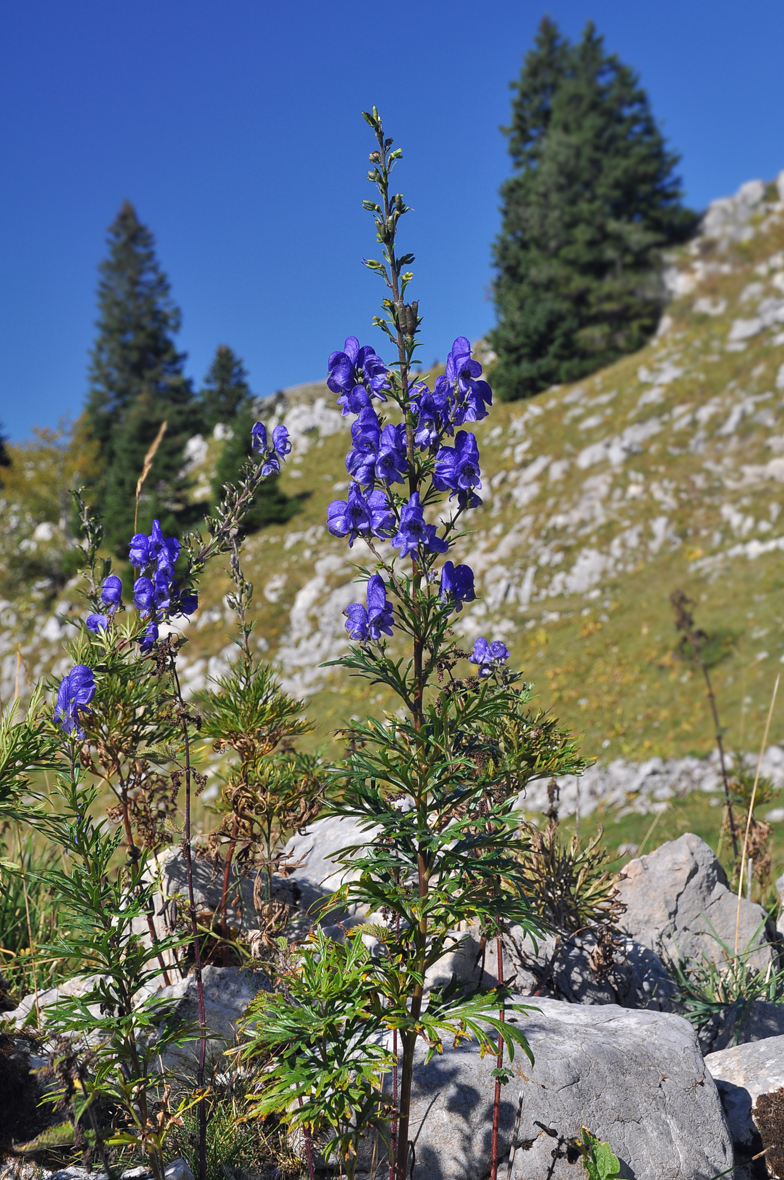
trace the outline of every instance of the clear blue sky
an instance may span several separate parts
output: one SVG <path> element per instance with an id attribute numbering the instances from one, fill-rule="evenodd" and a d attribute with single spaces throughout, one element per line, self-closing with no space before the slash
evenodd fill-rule
<path id="1" fill-rule="evenodd" d="M 406 220 L 407 241 L 417 254 L 415 287 L 425 318 L 425 361 L 444 356 L 455 334 L 478 338 L 491 324 L 489 245 L 498 225 L 498 187 L 508 170 L 505 143 L 497 128 L 509 115 L 509 86 L 545 10 L 574 39 L 592 17 L 610 48 L 639 72 L 670 142 L 680 153 L 688 200 L 697 208 L 753 177 L 771 178 L 784 166 L 784 0 L 657 0 L 657 4 L 612 0 L 483 0 L 399 0 L 385 6 L 354 0 L 287 0 L 130 0 L 29 0 L 0 7 L 0 419 L 14 440 L 81 410 L 87 355 L 94 333 L 96 266 L 103 255 L 105 230 L 125 197 L 156 234 L 159 256 L 184 315 L 179 345 L 189 353 L 188 374 L 200 381 L 218 343 L 228 343 L 245 359 L 257 394 L 321 376 L 327 354 L 352 333 L 368 339 L 381 284 L 359 264 L 374 248 L 370 219 L 360 209 L 370 136 L 359 112 L 375 102 L 407 156 L 399 171 L 400 186 L 415 210 Z"/>

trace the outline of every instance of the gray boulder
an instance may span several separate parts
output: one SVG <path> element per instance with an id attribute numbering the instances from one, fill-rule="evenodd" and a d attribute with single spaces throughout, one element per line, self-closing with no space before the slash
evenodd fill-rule
<path id="1" fill-rule="evenodd" d="M 289 880 L 298 892 L 300 913 L 315 915 L 319 903 L 357 874 L 336 864 L 334 856 L 348 846 L 372 842 L 376 829 L 362 830 L 351 820 L 340 817 L 324 817 L 307 826 L 302 833 L 295 833 L 286 844 L 283 851 L 289 866 Z M 339 915 L 334 912 L 324 919 L 334 922 Z"/>
<path id="2" fill-rule="evenodd" d="M 737 896 L 730 890 L 725 872 L 710 847 L 696 835 L 688 832 L 676 840 L 665 843 L 653 852 L 629 862 L 620 875 L 619 894 L 627 909 L 621 920 L 622 928 L 631 938 L 652 950 L 664 961 L 681 959 L 701 961 L 703 955 L 719 965 L 727 959 L 719 939 L 734 951 L 738 903 Z M 746 961 L 764 972 L 777 954 L 771 942 L 775 936 L 760 905 L 741 899 L 738 952 L 755 947 Z"/>
<path id="3" fill-rule="evenodd" d="M 767 1001 L 754 1001 L 744 1007 L 737 1003 L 727 1008 L 714 1018 L 700 1031 L 699 1038 L 704 1053 L 715 1053 L 736 1045 L 741 1045 L 774 1037 L 784 1036 L 784 1004 Z"/>
<path id="4" fill-rule="evenodd" d="M 627 1008 L 679 1011 L 674 982 L 654 952 L 629 938 L 619 938 L 613 964 L 607 971 L 601 971 L 596 960 L 596 937 L 591 933 L 557 938 L 550 934 L 534 940 L 519 927 L 513 927 L 503 939 L 503 981 L 520 994 L 543 996 L 581 1004 L 614 1004 Z M 427 978 L 428 986 L 449 980 L 453 973 L 458 981 L 494 986 L 498 978 L 496 941 L 492 939 L 486 945 L 483 959 L 477 930 L 455 935 L 456 948 L 430 969 Z"/>
<path id="5" fill-rule="evenodd" d="M 235 1042 L 237 1023 L 260 990 L 271 990 L 270 981 L 264 972 L 235 967 L 219 967 L 208 965 L 202 971 L 206 1022 L 208 1030 L 207 1051 L 209 1059 L 214 1059 Z M 192 973 L 185 978 L 157 991 L 157 997 L 175 1001 L 169 1018 L 184 1025 L 198 1026 L 199 1012 L 196 979 Z M 165 1070 L 191 1076 L 199 1050 L 199 1040 L 191 1040 L 180 1046 L 172 1046 L 162 1055 Z"/>
<path id="6" fill-rule="evenodd" d="M 692 1027 L 679 1016 L 650 1011 L 634 1012 L 609 1004 L 597 1009 L 548 999 L 527 999 L 538 1008 L 520 1020 L 535 1057 L 534 1066 L 518 1051 L 512 1064 L 512 1080 L 503 1088 L 501 1112 L 502 1176 L 506 1177 L 509 1155 L 513 1155 L 510 1180 L 579 1178 L 585 1175 L 579 1159 L 570 1159 L 564 1140 L 579 1136 L 583 1124 L 608 1143 L 622 1162 L 622 1175 L 637 1180 L 705 1180 L 733 1165 L 732 1146 L 716 1087 L 705 1067 Z M 474 1180 L 487 1175 L 490 1167 L 494 1060 L 481 1057 L 474 1043 L 446 1051 L 425 1065 L 421 1055 L 414 1076 L 411 1137 L 415 1144 L 417 1180 Z M 552 1159 L 561 1137 L 561 1158 Z M 541 1126 L 556 1133 L 553 1138 Z"/>
<path id="7" fill-rule="evenodd" d="M 784 1034 L 724 1049 L 706 1056 L 705 1063 L 718 1088 L 734 1144 L 748 1152 L 760 1149 L 761 1142 L 755 1121 L 753 1107 L 759 1097 L 779 1090 L 784 1084 Z"/>

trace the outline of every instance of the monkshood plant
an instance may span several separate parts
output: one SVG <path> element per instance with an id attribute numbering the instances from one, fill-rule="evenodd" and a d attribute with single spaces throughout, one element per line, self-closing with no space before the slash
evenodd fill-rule
<path id="1" fill-rule="evenodd" d="M 485 939 L 515 924 L 535 935 L 539 929 L 519 860 L 528 847 L 514 806 L 524 785 L 534 777 L 572 771 L 580 765 L 570 738 L 527 707 L 531 694 L 521 677 L 505 667 L 510 654 L 501 640 L 479 637 L 469 653 L 459 647 L 451 626 L 464 604 L 476 598 L 473 570 L 447 556 L 462 534 L 464 516 L 481 503 L 480 455 L 476 437 L 467 427 L 486 418 L 493 396 L 466 338 L 458 337 L 433 388 L 412 373 L 421 325 L 417 302 L 405 302 L 413 256 L 396 252 L 397 223 L 408 210 L 401 194 L 391 193 L 390 172 L 398 159 L 375 108 L 364 116 L 377 138 L 368 176 L 379 196 L 363 204 L 373 215 L 384 259 L 365 262 L 387 285 L 382 315 L 374 320 L 394 347 L 396 358 L 390 366 L 354 336 L 329 358 L 327 382 L 344 414 L 353 416 L 346 466 L 351 478 L 347 499 L 329 504 L 329 532 L 363 546 L 372 563 L 358 566 L 366 585 L 365 599 L 346 608 L 346 629 L 353 645 L 337 664 L 372 684 L 385 685 L 396 699 L 396 711 L 352 725 L 349 756 L 332 774 L 330 813 L 354 821 L 368 837 L 336 856 L 352 875 L 327 905 L 355 907 L 369 916 L 365 924 L 347 932 L 344 945 L 328 947 L 320 934 L 305 945 L 278 995 L 258 997 L 251 1009 L 245 1058 L 263 1057 L 259 1112 L 276 1111 L 294 1127 L 304 1127 L 334 1150 L 351 1178 L 363 1133 L 372 1126 L 386 1129 L 391 1177 L 407 1180 L 411 1089 L 417 1043 L 429 1058 L 449 1040 L 474 1039 L 496 1059 L 497 1096 L 493 1140 L 493 1176 L 497 1170 L 499 1086 L 508 1076 L 501 1061 L 504 1046 L 530 1053 L 507 987 L 428 986 L 428 972 L 461 941 L 458 931 L 477 921 Z M 467 659 L 478 669 L 470 676 L 455 674 Z M 362 939 L 372 941 L 373 955 L 361 952 Z"/>
<path id="2" fill-rule="evenodd" d="M 51 814 L 37 820 L 63 851 L 63 869 L 51 877 L 60 901 L 71 916 L 50 956 L 67 961 L 73 974 L 97 977 L 83 997 L 59 1001 L 46 1015 L 56 1029 L 84 1051 L 77 1054 L 80 1097 L 74 1114 L 80 1133 L 92 1138 L 90 1149 L 106 1153 L 112 1146 L 138 1144 L 146 1150 L 157 1179 L 162 1180 L 162 1144 L 173 1117 L 160 1053 L 185 1034 L 161 1024 L 165 1011 L 150 995 L 162 983 L 170 983 L 163 956 L 187 942 L 192 947 L 199 1011 L 195 1103 L 199 1113 L 199 1177 L 204 1180 L 206 1165 L 206 1120 L 205 1085 L 206 1026 L 198 928 L 193 886 L 191 809 L 193 793 L 206 782 L 193 763 L 193 739 L 200 720 L 183 699 L 176 660 L 183 644 L 182 623 L 197 608 L 197 579 L 211 558 L 236 551 L 236 536 L 261 481 L 280 471 L 280 461 L 291 449 L 286 429 L 279 425 L 269 440 L 263 422 L 253 427 L 253 447 L 260 461 L 247 463 L 239 486 L 227 485 L 215 515 L 207 520 L 208 540 L 194 533 L 181 543 L 164 536 L 156 520 L 150 534 L 136 532 L 129 542 L 129 561 L 133 568 L 132 609 L 125 605 L 122 581 L 100 557 L 101 525 L 76 493 L 84 533 L 83 560 L 90 610 L 69 647 L 73 665 L 57 687 L 53 731 L 59 741 L 57 803 Z M 149 859 L 177 831 L 171 821 L 183 791 L 181 839 L 188 879 L 190 929 L 187 938 L 159 939 L 151 918 L 156 881 Z M 113 790 L 117 803 L 108 817 L 121 825 L 113 831 L 92 817 L 101 783 Z M 111 1113 L 112 1134 L 102 1127 L 98 1109 Z M 149 939 L 140 935 L 147 924 Z"/>

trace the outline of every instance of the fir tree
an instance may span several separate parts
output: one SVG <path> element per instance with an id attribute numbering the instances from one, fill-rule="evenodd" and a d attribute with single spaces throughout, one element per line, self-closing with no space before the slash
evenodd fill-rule
<path id="1" fill-rule="evenodd" d="M 4 434 L 0 424 L 0 467 L 11 467 L 11 459 L 6 446 L 7 438 Z M 4 485 L 0 475 L 0 488 Z"/>
<path id="2" fill-rule="evenodd" d="M 167 532 L 177 532 L 191 513 L 187 503 L 187 480 L 182 473 L 184 445 L 195 429 L 193 392 L 183 371 L 185 355 L 177 350 L 173 338 L 180 328 L 180 312 L 172 300 L 169 283 L 156 258 L 153 234 L 138 220 L 133 206 L 126 200 L 108 233 L 108 256 L 99 266 L 97 340 L 91 356 L 90 385 L 85 411 L 86 435 L 97 442 L 100 473 L 88 489 L 92 500 L 102 506 L 105 517 L 107 542 L 120 554 L 127 556 L 127 543 L 133 531 L 136 483 L 141 473 L 145 454 L 164 420 L 168 424 L 144 487 L 139 514 L 139 527 L 148 528 L 157 515 Z"/>
<path id="3" fill-rule="evenodd" d="M 659 274 L 661 249 L 687 237 L 695 223 L 694 215 L 682 207 L 680 183 L 674 173 L 679 157 L 669 151 L 652 115 L 647 96 L 632 71 L 604 49 L 603 41 L 589 22 L 580 42 L 573 47 L 546 18 L 513 88 L 512 117 L 507 133 L 514 172 L 502 187 L 502 229 L 493 248 L 497 273 L 493 289 L 499 320 L 489 339 L 497 354 L 493 385 L 506 400 L 532 395 L 554 383 L 573 381 L 641 347 L 657 326 L 666 294 Z"/>
<path id="4" fill-rule="evenodd" d="M 240 483 L 242 468 L 252 453 L 252 428 L 256 418 L 250 402 L 241 406 L 239 413 L 228 423 L 231 433 L 225 438 L 215 469 L 212 486 L 214 499 L 219 501 L 224 483 Z M 269 524 L 287 522 L 299 509 L 298 498 L 288 496 L 280 489 L 278 476 L 265 480 L 257 490 L 252 507 L 243 521 L 243 532 L 253 532 Z"/>
<path id="5" fill-rule="evenodd" d="M 218 423 L 228 424 L 241 410 L 249 409 L 252 396 L 247 380 L 248 375 L 240 358 L 227 345 L 219 345 L 205 379 L 203 388 L 200 393 L 202 422 L 205 429 L 210 433 Z"/>

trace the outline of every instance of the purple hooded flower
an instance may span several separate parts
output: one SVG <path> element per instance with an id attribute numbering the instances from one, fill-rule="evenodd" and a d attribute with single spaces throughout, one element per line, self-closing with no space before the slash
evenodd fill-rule
<path id="1" fill-rule="evenodd" d="M 89 712 L 89 705 L 95 694 L 95 680 L 93 670 L 85 665 L 77 664 L 62 680 L 58 690 L 54 718 L 55 722 L 59 722 L 64 733 L 74 735 L 77 739 L 84 740 L 84 730 L 79 726 L 79 711 Z"/>
<path id="2" fill-rule="evenodd" d="M 474 435 L 461 429 L 456 436 L 454 447 L 443 447 L 438 451 L 433 479 L 433 486 L 441 490 L 447 490 L 451 492 L 450 498 L 460 492 L 468 492 L 474 487 L 481 487 L 478 444 Z"/>
<path id="3" fill-rule="evenodd" d="M 351 427 L 351 433 L 353 448 L 358 451 L 369 453 L 375 453 L 378 448 L 381 435 L 381 426 L 377 414 L 371 405 L 361 410 L 358 417 Z"/>
<path id="4" fill-rule="evenodd" d="M 101 591 L 101 599 L 104 604 L 110 608 L 110 612 L 114 612 L 121 603 L 122 595 L 122 583 L 120 578 L 115 575 L 110 575 L 104 580 Z"/>
<path id="5" fill-rule="evenodd" d="M 252 450 L 263 453 L 267 451 L 268 445 L 267 432 L 265 424 L 259 421 L 254 424 L 251 431 L 252 437 Z"/>
<path id="6" fill-rule="evenodd" d="M 374 484 L 376 476 L 376 455 L 371 452 L 363 452 L 352 448 L 347 454 L 345 462 L 347 470 L 362 488 L 369 488 Z"/>
<path id="7" fill-rule="evenodd" d="M 351 640 L 363 643 L 367 641 L 369 630 L 368 613 L 366 607 L 360 603 L 351 603 L 343 612 L 346 618 L 345 628 Z"/>
<path id="8" fill-rule="evenodd" d="M 273 446 L 277 454 L 282 458 L 288 455 L 292 451 L 292 446 L 287 428 L 282 423 L 274 428 L 272 435 Z"/>
<path id="9" fill-rule="evenodd" d="M 333 353 L 329 356 L 327 385 L 329 389 L 341 395 L 338 404 L 344 404 L 343 400 L 358 384 L 366 386 L 368 393 L 385 402 L 386 398 L 383 391 L 389 388 L 389 371 L 371 346 L 360 347 L 356 337 L 348 337 L 345 342 L 343 351 Z"/>
<path id="10" fill-rule="evenodd" d="M 379 640 L 382 632 L 388 635 L 392 636 L 393 614 L 393 608 L 386 595 L 386 587 L 381 574 L 374 574 L 369 580 L 367 586 L 367 609 L 370 639 Z"/>
<path id="11" fill-rule="evenodd" d="M 457 388 L 458 399 L 453 418 L 456 425 L 460 425 L 465 421 L 478 421 L 487 416 L 487 406 L 492 403 L 492 392 L 487 382 L 478 380 L 482 372 L 482 365 L 471 357 L 470 343 L 464 336 L 455 340 L 447 360 L 445 378 L 450 387 Z"/>
<path id="12" fill-rule="evenodd" d="M 328 529 L 335 536 L 349 536 L 349 547 L 353 546 L 354 540 L 365 532 L 380 538 L 388 536 L 393 527 L 393 517 L 386 495 L 380 491 L 373 491 L 366 499 L 357 483 L 352 483 L 349 489 L 347 501 L 334 501 L 329 504 L 327 515 Z"/>
<path id="13" fill-rule="evenodd" d="M 448 543 L 436 535 L 436 527 L 425 523 L 420 501 L 419 493 L 414 493 L 402 510 L 398 532 L 391 542 L 394 547 L 399 548 L 401 558 L 416 552 L 420 544 L 426 549 L 435 553 L 444 553 L 448 551 Z"/>
<path id="14" fill-rule="evenodd" d="M 386 596 L 386 588 L 381 574 L 375 574 L 369 580 L 367 586 L 367 607 L 360 603 L 352 603 L 344 611 L 347 621 L 345 626 L 350 638 L 359 642 L 365 642 L 369 639 L 378 641 L 382 633 L 392 636 L 393 609 Z"/>
<path id="15" fill-rule="evenodd" d="M 141 568 L 147 565 L 151 561 L 150 546 L 150 540 L 147 535 L 140 533 L 136 533 L 130 542 L 129 557 L 130 564 L 137 568 Z"/>
<path id="16" fill-rule="evenodd" d="M 155 588 L 151 579 L 143 575 L 134 582 L 134 605 L 143 615 L 151 612 L 155 602 Z"/>
<path id="17" fill-rule="evenodd" d="M 465 564 L 454 565 L 453 561 L 449 560 L 444 563 L 442 571 L 440 585 L 440 598 L 447 603 L 457 612 L 461 612 L 463 602 L 469 602 L 475 600 L 474 575 L 470 567 Z"/>
<path id="18" fill-rule="evenodd" d="M 102 629 L 106 629 L 109 624 L 109 619 L 107 615 L 96 613 L 91 613 L 86 617 L 85 624 L 88 629 L 95 633 Z"/>
<path id="19" fill-rule="evenodd" d="M 406 455 L 406 439 L 405 428 L 402 424 L 398 425 L 387 424 L 382 431 L 375 463 L 375 472 L 376 478 L 387 483 L 403 482 L 404 473 L 408 470 L 408 461 Z"/>
<path id="20" fill-rule="evenodd" d="M 186 616 L 192 615 L 198 607 L 198 592 L 194 590 L 187 590 L 178 600 L 177 604 L 179 613 Z"/>
<path id="21" fill-rule="evenodd" d="M 160 611 L 166 611 L 171 605 L 171 578 L 169 572 L 159 568 L 154 575 L 154 601 L 156 608 Z"/>
<path id="22" fill-rule="evenodd" d="M 152 621 L 147 627 L 142 638 L 139 642 L 140 650 L 142 654 L 147 654 L 151 651 L 158 639 L 159 631 L 157 624 Z"/>
<path id="23" fill-rule="evenodd" d="M 261 468 L 261 474 L 263 478 L 267 478 L 272 475 L 276 475 L 280 473 L 280 460 L 277 454 L 272 452 L 266 459 Z"/>
<path id="24" fill-rule="evenodd" d="M 343 394 L 337 399 L 337 403 L 341 408 L 342 415 L 346 416 L 349 414 L 358 414 L 365 408 L 371 406 L 371 401 L 370 396 L 363 385 L 357 384 L 348 392 Z"/>
<path id="25" fill-rule="evenodd" d="M 485 638 L 481 637 L 476 640 L 470 659 L 471 662 L 479 665 L 478 676 L 484 676 L 489 675 L 493 668 L 502 664 L 508 659 L 510 654 L 506 646 L 500 641 L 494 641 L 489 644 Z"/>

